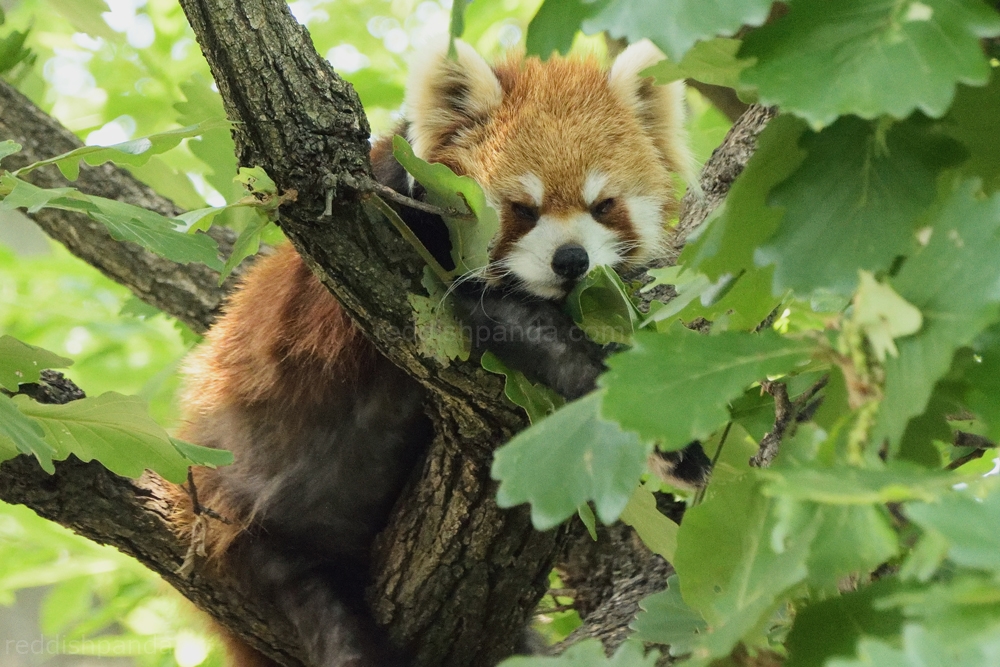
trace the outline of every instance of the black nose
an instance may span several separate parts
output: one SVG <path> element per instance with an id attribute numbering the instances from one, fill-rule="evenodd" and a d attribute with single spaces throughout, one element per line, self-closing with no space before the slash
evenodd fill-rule
<path id="1" fill-rule="evenodd" d="M 558 248 L 554 253 L 551 265 L 554 272 L 559 276 L 568 280 L 574 280 L 585 274 L 589 266 L 589 258 L 587 252 L 582 246 L 575 244 L 567 244 Z"/>

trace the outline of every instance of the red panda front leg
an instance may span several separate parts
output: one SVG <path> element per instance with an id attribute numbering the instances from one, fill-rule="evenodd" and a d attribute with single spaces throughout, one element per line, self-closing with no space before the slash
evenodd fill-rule
<path id="1" fill-rule="evenodd" d="M 523 372 L 531 379 L 543 383 L 570 400 L 580 397 L 594 389 L 597 376 L 604 370 L 604 348 L 586 338 L 584 334 L 563 311 L 559 302 L 546 300 L 507 288 L 490 288 L 480 281 L 467 280 L 454 289 L 455 304 L 471 329 L 473 348 L 479 351 L 490 350 L 506 363 Z"/>

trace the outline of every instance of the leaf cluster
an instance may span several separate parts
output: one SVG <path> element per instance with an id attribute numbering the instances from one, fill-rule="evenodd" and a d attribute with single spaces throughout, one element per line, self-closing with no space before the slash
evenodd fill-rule
<path id="1" fill-rule="evenodd" d="M 849 0 L 837 3 L 797 0 L 772 16 L 771 1 L 702 3 L 691 0 L 545 0 L 530 28 L 528 48 L 541 56 L 569 49 L 577 29 L 655 43 L 669 57 L 650 71 L 661 82 L 683 78 L 736 88 L 743 98 L 777 106 L 781 112 L 758 138 L 758 149 L 720 207 L 686 247 L 676 267 L 651 272 L 657 284 L 673 284 L 678 297 L 632 325 L 625 350 L 610 356 L 596 392 L 559 409 L 498 450 L 493 470 L 503 506 L 529 502 L 537 528 L 551 528 L 591 502 L 602 522 L 623 518 L 647 489 L 645 458 L 653 449 L 677 450 L 698 439 L 717 460 L 708 488 L 692 496 L 682 522 L 638 531 L 677 569 L 668 589 L 643 601 L 633 638 L 665 646 L 684 665 L 737 664 L 753 654 L 792 666 L 919 665 L 991 665 L 1000 626 L 996 530 L 1000 489 L 981 450 L 956 446 L 971 441 L 987 449 L 1000 438 L 1000 347 L 1000 196 L 997 191 L 996 128 L 1000 126 L 1000 73 L 979 42 L 1000 35 L 1000 13 L 980 0 Z M 613 304 L 594 312 L 622 321 Z"/>

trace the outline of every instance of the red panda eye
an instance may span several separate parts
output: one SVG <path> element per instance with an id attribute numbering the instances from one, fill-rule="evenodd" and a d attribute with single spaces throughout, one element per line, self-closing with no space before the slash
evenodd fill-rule
<path id="1" fill-rule="evenodd" d="M 591 208 L 592 214 L 596 217 L 603 216 L 609 213 L 614 206 L 616 202 L 614 198 L 608 198 L 599 202 Z"/>
<path id="2" fill-rule="evenodd" d="M 522 223 L 533 224 L 537 223 L 539 216 L 539 211 L 537 207 L 515 202 L 510 203 L 510 209 L 515 219 Z"/>

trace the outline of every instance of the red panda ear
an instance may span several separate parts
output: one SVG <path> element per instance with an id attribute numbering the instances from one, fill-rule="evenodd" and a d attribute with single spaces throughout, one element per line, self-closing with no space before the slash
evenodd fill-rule
<path id="1" fill-rule="evenodd" d="M 412 64 L 406 96 L 406 113 L 409 124 L 409 138 L 417 156 L 428 160 L 436 148 L 450 143 L 461 130 L 482 122 L 501 104 L 503 93 L 499 80 L 489 65 L 470 45 L 455 39 L 457 60 L 448 59 L 446 42 L 429 51 L 425 56 Z"/>
<path id="2" fill-rule="evenodd" d="M 697 186 L 694 164 L 690 153 L 685 125 L 685 86 L 681 80 L 664 85 L 656 85 L 653 77 L 642 77 L 640 73 L 665 58 L 664 54 L 648 40 L 642 40 L 629 46 L 616 58 L 609 71 L 608 80 L 609 87 L 634 113 L 643 129 L 652 140 L 663 161 L 669 170 L 680 174 L 690 185 Z"/>

